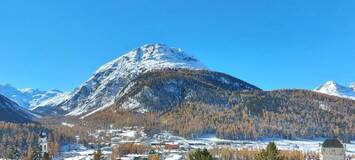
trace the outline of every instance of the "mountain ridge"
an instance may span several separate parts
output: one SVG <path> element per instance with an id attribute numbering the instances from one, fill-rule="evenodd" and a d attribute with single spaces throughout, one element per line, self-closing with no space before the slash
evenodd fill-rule
<path id="1" fill-rule="evenodd" d="M 256 90 L 254 91 L 238 91 L 225 94 L 229 100 L 227 105 L 211 104 L 200 101 L 195 101 L 179 104 L 173 107 L 164 109 L 152 110 L 145 112 L 120 107 L 120 103 L 99 111 L 84 118 L 85 125 L 91 126 L 100 125 L 110 125 L 112 124 L 121 126 L 132 125 L 142 126 L 147 130 L 152 132 L 166 130 L 170 131 L 178 135 L 186 137 L 192 137 L 207 134 L 216 134 L 218 138 L 231 139 L 255 139 L 264 137 L 285 138 L 289 139 L 298 138 L 331 138 L 338 137 L 348 141 L 354 139 L 354 127 L 351 123 L 354 121 L 355 107 L 355 101 L 308 90 L 284 89 L 283 90 L 265 91 Z"/>
<path id="2" fill-rule="evenodd" d="M 0 94 L 0 121 L 10 122 L 19 123 L 23 123 L 32 122 L 32 119 L 36 118 L 38 116 L 21 107 L 15 102 L 12 101 L 8 98 Z"/>
<path id="3" fill-rule="evenodd" d="M 326 82 L 317 88 L 313 90 L 320 93 L 321 93 L 330 95 L 345 98 L 355 100 L 355 82 L 350 84 L 349 87 L 341 85 L 334 81 L 328 81 Z"/>
<path id="4" fill-rule="evenodd" d="M 122 89 L 125 86 L 140 75 L 154 70 L 171 69 L 205 70 L 209 69 L 194 57 L 191 56 L 181 49 L 170 47 L 166 45 L 156 43 L 158 44 L 147 44 L 133 50 L 109 62 L 98 68 L 98 69 L 89 79 L 69 94 L 69 96 L 56 105 L 56 109 L 60 109 L 69 116 L 75 116 L 90 112 L 104 106 L 107 106 L 113 104 L 117 98 L 118 94 Z"/>
<path id="5" fill-rule="evenodd" d="M 207 104 L 215 104 L 224 105 L 228 104 L 228 100 L 224 98 L 231 92 L 235 92 L 261 90 L 261 89 L 246 82 L 226 74 L 212 71 L 204 70 L 170 69 L 164 69 L 146 73 L 141 75 L 135 79 L 128 85 L 125 86 L 119 94 L 120 98 L 116 99 L 116 105 L 120 104 L 123 108 L 138 109 L 138 108 L 142 111 L 167 109 L 179 104 L 196 101 L 204 102 Z"/>
<path id="6" fill-rule="evenodd" d="M 24 88 L 20 89 L 16 88 L 9 84 L 1 85 L 0 83 L 0 93 L 18 104 L 20 106 L 26 109 L 31 110 L 41 106 L 49 105 L 52 100 L 57 96 L 65 94 L 62 91 L 54 89 L 46 91 L 30 88 Z"/>

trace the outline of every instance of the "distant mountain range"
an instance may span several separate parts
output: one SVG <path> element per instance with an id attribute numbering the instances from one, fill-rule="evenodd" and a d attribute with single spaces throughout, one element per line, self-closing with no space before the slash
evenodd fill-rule
<path id="1" fill-rule="evenodd" d="M 71 92 L 65 93 L 56 90 L 44 91 L 29 89 L 17 89 L 8 85 L 0 86 L 0 94 L 6 95 L 9 99 L 3 98 L 7 109 L 2 112 L 10 114 L 9 110 L 14 111 L 19 110 L 20 115 L 27 115 L 17 104 L 44 116 L 57 115 L 83 119 L 86 125 L 121 123 L 136 122 L 128 124 L 142 125 L 146 128 L 160 128 L 172 130 L 182 135 L 194 135 L 213 132 L 222 137 L 236 139 L 243 138 L 255 138 L 260 136 L 307 137 L 314 135 L 324 137 L 340 136 L 344 138 L 353 139 L 355 134 L 352 124 L 354 120 L 355 108 L 354 94 L 355 84 L 348 87 L 342 86 L 330 81 L 313 91 L 301 90 L 287 90 L 263 91 L 256 86 L 232 76 L 209 69 L 198 60 L 181 49 L 171 47 L 161 44 L 148 44 L 135 49 L 100 67 L 88 80 Z M 155 115 L 153 119 L 144 115 Z M 17 103 L 9 102 L 10 98 Z M 128 117 L 136 114 L 139 117 Z"/>
<path id="2" fill-rule="evenodd" d="M 315 91 L 317 92 L 326 94 L 340 97 L 350 99 L 355 100 L 355 82 L 349 85 L 349 87 L 345 86 L 339 84 L 334 81 L 328 81 L 322 85 L 314 90 Z"/>
<path id="3" fill-rule="evenodd" d="M 202 101 L 204 102 L 226 104 L 227 102 L 221 91 L 245 91 L 260 90 L 259 88 L 231 76 L 210 70 L 198 60 L 181 49 L 173 48 L 163 44 L 148 44 L 133 50 L 102 66 L 85 82 L 73 91 L 68 93 L 64 93 L 58 90 L 43 91 L 36 89 L 18 89 L 10 85 L 0 85 L 0 93 L 17 103 L 20 106 L 38 113 L 45 114 L 54 114 L 76 116 L 90 114 L 115 104 L 119 104 L 125 108 L 145 110 L 153 106 L 168 107 L 188 101 Z M 313 91 L 355 100 L 355 82 L 349 87 L 342 86 L 332 81 L 329 81 Z M 203 92 L 207 95 L 203 97 L 197 97 L 197 92 Z"/>
<path id="4" fill-rule="evenodd" d="M 56 99 L 67 96 L 66 95 L 66 93 L 62 93 L 64 92 L 57 90 L 41 91 L 43 90 L 34 89 L 30 88 L 18 89 L 14 87 L 9 84 L 1 85 L 0 83 L 0 93 L 18 104 L 20 106 L 24 108 L 29 110 L 33 110 L 37 108 L 42 106 L 46 106 L 55 105 Z"/>
<path id="5" fill-rule="evenodd" d="M 163 76 L 165 74 L 175 77 L 174 81 L 170 81 L 166 83 L 165 88 L 166 93 L 170 91 L 169 95 L 176 98 L 160 98 L 160 100 L 164 100 L 168 102 L 162 102 L 159 104 L 166 104 L 159 107 L 170 107 L 176 103 L 182 102 L 182 99 L 194 98 L 193 93 L 197 86 L 191 87 L 199 82 L 199 86 L 216 88 L 223 88 L 229 90 L 253 90 L 258 88 L 245 82 L 228 75 L 211 71 L 194 57 L 189 55 L 181 49 L 176 48 L 172 48 L 162 44 L 148 44 L 131 51 L 99 68 L 88 80 L 69 94 L 60 98 L 54 98 L 58 104 L 38 107 L 34 111 L 44 114 L 63 114 L 71 116 L 75 116 L 88 114 L 112 105 L 117 101 L 122 101 L 123 98 L 127 98 L 127 94 L 139 94 L 135 96 L 142 96 L 142 94 L 150 94 L 146 87 L 141 93 L 136 93 L 129 88 L 137 89 L 135 85 L 140 83 L 139 79 L 152 72 L 159 73 Z M 142 101 L 131 97 L 125 103 L 125 108 L 148 108 L 145 106 L 141 106 L 145 103 L 138 104 L 133 101 Z M 164 70 L 175 70 L 174 72 L 179 73 L 175 75 L 170 72 L 161 72 Z M 185 72 L 176 72 L 176 70 L 185 70 Z M 186 89 L 180 90 L 183 84 Z M 176 89 L 176 93 L 172 93 L 174 89 Z M 191 90 L 189 93 L 187 89 Z M 150 98 L 146 96 L 144 98 Z M 155 97 L 149 97 L 154 99 Z"/>

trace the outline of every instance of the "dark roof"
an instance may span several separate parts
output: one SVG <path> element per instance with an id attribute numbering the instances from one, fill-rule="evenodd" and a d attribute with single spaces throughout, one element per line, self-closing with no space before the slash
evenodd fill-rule
<path id="1" fill-rule="evenodd" d="M 39 138 L 43 138 L 47 137 L 47 134 L 46 133 L 42 131 L 39 136 L 41 137 Z"/>
<path id="2" fill-rule="evenodd" d="M 326 139 L 322 145 L 322 147 L 331 148 L 343 148 L 343 144 L 337 139 Z"/>

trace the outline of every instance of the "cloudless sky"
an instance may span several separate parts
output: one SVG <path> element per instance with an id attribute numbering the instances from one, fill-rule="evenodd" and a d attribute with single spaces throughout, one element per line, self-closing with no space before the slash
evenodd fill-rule
<path id="1" fill-rule="evenodd" d="M 99 66 L 125 53 L 146 43 L 164 43 L 170 46 L 182 48 L 200 60 L 211 69 L 230 74 L 267 90 L 283 88 L 299 88 L 312 89 L 328 80 L 334 80 L 342 84 L 346 85 L 355 80 L 355 1 L 351 0 L 335 1 L 325 0 L 147 0 L 53 0 L 1 0 L 0 5 L 0 84 L 8 83 L 20 88 L 25 87 L 44 89 L 58 89 L 66 91 L 72 90 L 90 77 Z"/>

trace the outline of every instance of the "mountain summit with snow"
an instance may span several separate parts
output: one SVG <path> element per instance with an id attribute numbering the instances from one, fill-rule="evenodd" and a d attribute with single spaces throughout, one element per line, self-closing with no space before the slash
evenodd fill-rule
<path id="1" fill-rule="evenodd" d="M 355 82 L 353 82 L 352 84 L 351 82 L 350 88 L 352 88 L 352 89 L 355 93 Z"/>
<path id="2" fill-rule="evenodd" d="M 61 95 L 65 93 L 58 90 L 53 90 L 43 91 L 38 89 L 26 88 L 22 89 L 18 89 L 9 84 L 1 85 L 0 83 L 0 93 L 18 104 L 20 106 L 26 109 L 32 110 L 40 106 L 45 106 L 49 105 L 52 100 L 53 102 L 53 98 Z"/>
<path id="3" fill-rule="evenodd" d="M 72 92 L 70 93 L 69 97 L 63 98 L 62 102 L 57 106 L 66 112 L 70 115 L 79 115 L 97 108 L 98 107 L 106 106 L 112 104 L 117 97 L 116 97 L 123 87 L 129 83 L 140 74 L 155 70 L 168 69 L 178 69 L 201 70 L 206 70 L 207 68 L 195 58 L 189 55 L 181 49 L 168 47 L 167 45 L 161 44 L 148 44 L 133 50 L 112 61 L 105 64 L 96 71 L 93 76 Z"/>
<path id="4" fill-rule="evenodd" d="M 135 49 L 120 57 L 106 64 L 99 68 L 95 74 L 97 74 L 113 70 L 133 73 L 137 73 L 146 72 L 152 70 L 160 69 L 165 68 L 176 68 L 199 69 L 207 69 L 205 66 L 192 56 L 188 55 L 186 52 L 181 49 L 177 48 L 171 48 L 163 44 L 147 44 L 139 48 Z"/>
<path id="5" fill-rule="evenodd" d="M 352 83 L 349 87 L 343 86 L 339 84 L 334 81 L 328 81 L 316 89 L 314 91 L 326 94 L 340 97 L 344 98 L 351 99 L 355 100 L 355 83 Z"/>

